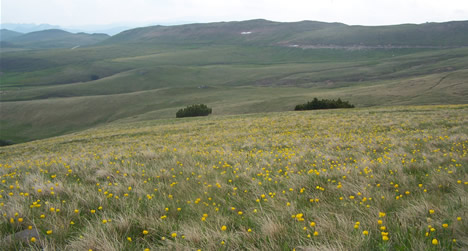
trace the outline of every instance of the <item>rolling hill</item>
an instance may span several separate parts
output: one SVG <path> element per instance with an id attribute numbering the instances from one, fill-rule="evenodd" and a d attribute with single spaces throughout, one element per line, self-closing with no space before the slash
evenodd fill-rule
<path id="1" fill-rule="evenodd" d="M 328 23 L 309 21 L 286 23 L 274 22 L 261 19 L 241 22 L 227 22 L 204 24 L 193 24 L 174 26 L 152 26 L 125 31 L 108 39 L 106 43 L 124 42 L 129 43 L 142 42 L 149 43 L 204 44 L 208 43 L 223 44 L 236 44 L 243 43 L 248 44 L 306 46 L 314 45 L 367 46 L 468 46 L 468 21 L 440 23 L 410 24 L 372 27 L 360 26 L 351 26 L 339 23 Z"/>
<path id="2" fill-rule="evenodd" d="M 0 177 L 2 220 L 0 235 L 3 250 L 206 250 L 351 250 L 466 250 L 468 246 L 468 170 L 466 166 L 468 151 L 467 105 L 438 105 L 431 106 L 377 107 L 340 110 L 330 110 L 173 119 L 164 119 L 131 123 L 115 123 L 63 136 L 0 148 Z"/>
<path id="3" fill-rule="evenodd" d="M 9 30 L 7 29 L 0 29 L 0 41 L 6 41 L 20 36 L 24 34 L 19 32 Z"/>
<path id="4" fill-rule="evenodd" d="M 155 26 L 128 30 L 92 45 L 71 49 L 75 45 L 67 39 L 81 35 L 55 30 L 25 34 L 10 43 L 35 40 L 42 46 L 62 44 L 64 48 L 42 50 L 2 51 L 0 65 L 1 78 L 0 99 L 0 139 L 21 142 L 64 134 L 105 124 L 174 117 L 178 108 L 197 103 L 204 103 L 213 108 L 213 115 L 238 114 L 292 110 L 296 104 L 303 103 L 313 98 L 342 98 L 360 107 L 375 106 L 437 104 L 468 104 L 468 41 L 467 22 L 432 23 L 417 25 L 410 24 L 379 27 L 349 26 L 343 24 L 306 21 L 294 23 L 280 23 L 263 20 L 252 20 L 241 22 L 229 22 L 172 26 Z M 94 40 L 86 34 L 86 41 Z"/>
<path id="5" fill-rule="evenodd" d="M 6 29 L 22 33 L 27 33 L 45 30 L 54 29 L 60 29 L 60 26 L 47 24 L 34 24 L 14 23 L 2 23 L 1 26 Z"/>
<path id="6" fill-rule="evenodd" d="M 46 30 L 33 32 L 21 35 L 11 36 L 7 39 L 3 39 L 11 44 L 25 48 L 39 49 L 54 48 L 71 48 L 81 46 L 86 46 L 98 43 L 108 38 L 109 36 L 105 34 L 100 34 L 72 33 L 57 29 Z"/>

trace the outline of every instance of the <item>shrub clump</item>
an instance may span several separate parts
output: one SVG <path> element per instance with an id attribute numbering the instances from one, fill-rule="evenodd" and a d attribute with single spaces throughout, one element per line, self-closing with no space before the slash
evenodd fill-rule
<path id="1" fill-rule="evenodd" d="M 212 109 L 208 107 L 204 104 L 196 104 L 194 105 L 188 106 L 185 108 L 179 110 L 176 114 L 176 118 L 190 117 L 201 116 L 206 116 L 212 113 Z"/>
<path id="2" fill-rule="evenodd" d="M 337 100 L 333 100 L 325 99 L 319 100 L 315 97 L 313 100 L 303 104 L 296 105 L 295 109 L 296 111 L 301 110 L 308 110 L 327 109 L 348 108 L 354 108 L 354 105 L 351 104 L 347 101 L 342 101 L 339 97 Z"/>
<path id="3" fill-rule="evenodd" d="M 0 147 L 4 146 L 13 145 L 14 143 L 14 142 L 10 140 L 6 140 L 0 139 Z"/>

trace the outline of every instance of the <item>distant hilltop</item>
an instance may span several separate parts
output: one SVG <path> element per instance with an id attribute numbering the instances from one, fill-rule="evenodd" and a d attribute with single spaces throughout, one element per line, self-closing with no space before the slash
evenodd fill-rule
<path id="1" fill-rule="evenodd" d="M 53 29 L 59 29 L 70 32 L 74 33 L 78 33 L 82 32 L 87 33 L 102 33 L 110 35 L 114 35 L 122 31 L 127 30 L 133 27 L 140 27 L 138 26 L 124 26 L 115 24 L 103 25 L 93 25 L 73 26 L 69 27 L 69 26 L 62 27 L 62 26 L 46 24 L 33 24 L 11 23 L 3 23 L 0 25 L 2 29 L 6 29 L 17 32 L 22 33 L 28 33 L 38 31 Z"/>
<path id="2" fill-rule="evenodd" d="M 126 30 L 112 36 L 104 34 L 72 33 L 58 29 L 50 29 L 26 33 L 5 29 L 1 29 L 0 38 L 3 48 L 72 48 L 78 46 L 87 46 L 96 44 L 137 43 L 170 44 L 218 44 L 278 46 L 308 49 L 367 49 L 410 48 L 447 48 L 468 46 L 468 21 L 456 21 L 440 23 L 408 24 L 381 26 L 370 26 L 348 25 L 340 23 L 331 23 L 312 21 L 288 22 L 276 22 L 260 19 L 255 20 L 228 22 L 201 23 L 167 26 L 158 25 Z"/>
<path id="3" fill-rule="evenodd" d="M 180 44 L 189 43 L 249 44 L 278 45 L 304 48 L 318 46 L 328 47 L 337 46 L 363 46 L 384 47 L 392 46 L 421 47 L 430 46 L 445 47 L 468 46 L 468 21 L 457 21 L 441 23 L 407 24 L 384 26 L 352 26 L 340 23 L 329 23 L 312 21 L 290 22 L 274 22 L 261 19 L 237 22 L 223 22 L 200 24 L 191 24 L 172 26 L 153 26 L 133 29 L 122 32 L 106 40 L 105 43 L 138 43 L 142 42 L 157 43 L 176 43 Z"/>
<path id="4" fill-rule="evenodd" d="M 34 49 L 55 48 L 74 48 L 82 46 L 92 45 L 105 40 L 111 36 L 104 34 L 72 33 L 58 29 L 52 29 L 27 33 L 25 34 L 5 29 L 0 29 L 0 40 L 2 43 L 2 48 L 30 48 Z"/>

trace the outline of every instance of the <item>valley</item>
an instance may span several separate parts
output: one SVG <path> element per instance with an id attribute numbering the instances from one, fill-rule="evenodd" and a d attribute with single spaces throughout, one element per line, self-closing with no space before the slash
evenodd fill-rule
<path id="1" fill-rule="evenodd" d="M 123 32 L 96 44 L 79 46 L 72 44 L 68 48 L 36 49 L 13 51 L 1 50 L 0 125 L 0 138 L 17 143 L 59 135 L 123 120 L 141 120 L 171 118 L 179 108 L 195 103 L 205 103 L 213 108 L 213 115 L 245 114 L 249 113 L 286 111 L 313 98 L 342 98 L 360 107 L 379 106 L 436 104 L 463 104 L 468 102 L 468 48 L 463 47 L 464 33 L 458 31 L 468 27 L 463 21 L 439 24 L 407 25 L 383 27 L 379 34 L 376 27 L 368 28 L 316 22 L 278 23 L 262 20 L 251 21 L 185 25 L 169 27 L 159 26 L 140 28 Z M 422 36 L 429 37 L 439 35 L 440 39 L 433 39 L 431 44 L 401 34 L 409 34 L 415 29 Z M 390 36 L 392 42 L 378 44 L 380 37 Z M 450 41 L 442 35 L 456 28 Z M 440 31 L 431 35 L 430 30 Z M 317 33 L 323 35 L 319 41 Z M 296 47 L 286 45 L 301 44 Z"/>

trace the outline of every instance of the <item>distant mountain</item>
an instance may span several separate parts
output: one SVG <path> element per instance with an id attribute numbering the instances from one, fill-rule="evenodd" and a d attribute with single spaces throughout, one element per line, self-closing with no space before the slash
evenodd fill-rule
<path id="1" fill-rule="evenodd" d="M 225 22 L 201 24 L 192 24 L 173 26 L 153 26 L 128 30 L 114 36 L 106 41 L 106 43 L 135 43 L 146 42 L 150 43 L 191 44 L 197 43 L 248 44 L 278 45 L 298 47 L 317 46 L 413 46 L 468 46 L 468 21 L 463 21 L 440 23 L 410 24 L 383 26 L 351 26 L 339 23 L 329 23 L 310 21 L 294 22 L 288 23 L 274 22 L 260 19 L 240 22 Z"/>
<path id="2" fill-rule="evenodd" d="M 354 45 L 383 46 L 389 45 L 398 46 L 468 46 L 468 21 L 453 21 L 455 22 L 415 24 L 408 24 L 385 26 L 349 26 L 335 27 L 331 29 L 323 29 L 314 33 L 302 34 L 286 42 L 301 45 L 326 44 L 345 45 Z"/>
<path id="3" fill-rule="evenodd" d="M 62 26 L 46 24 L 42 24 L 38 25 L 34 24 L 23 24 L 8 23 L 0 25 L 2 29 L 6 29 L 22 33 L 27 33 L 51 29 L 58 29 L 66 31 L 73 33 L 78 33 L 82 32 L 87 33 L 104 33 L 112 36 L 126 30 L 137 27 L 141 27 L 142 25 L 113 24 L 101 25 L 90 25 L 68 26 Z"/>
<path id="4" fill-rule="evenodd" d="M 85 26 L 81 27 L 66 27 L 62 29 L 65 30 L 69 32 L 77 33 L 81 32 L 90 33 L 101 33 L 106 34 L 112 36 L 117 34 L 121 32 L 132 28 L 133 27 L 119 26 Z"/>
<path id="5" fill-rule="evenodd" d="M 17 32 L 6 29 L 0 29 L 0 41 L 6 41 L 22 35 L 24 34 Z"/>
<path id="6" fill-rule="evenodd" d="M 74 33 L 84 32 L 87 33 L 103 33 L 112 36 L 121 32 L 127 30 L 137 27 L 138 26 L 133 26 L 129 27 L 127 26 L 107 25 L 87 25 L 83 26 L 71 26 L 69 27 L 67 26 L 60 29 L 63 30 Z"/>
<path id="7" fill-rule="evenodd" d="M 47 30 L 28 33 L 26 34 L 9 39 L 8 42 L 13 45 L 28 48 L 70 48 L 80 46 L 86 46 L 98 43 L 110 37 L 106 34 L 98 34 L 76 33 L 72 33 L 61 30 L 55 29 L 50 29 L 52 30 Z"/>
<path id="8" fill-rule="evenodd" d="M 181 43 L 240 43 L 244 42 L 253 43 L 269 43 L 281 41 L 299 33 L 309 32 L 336 26 L 344 26 L 344 24 L 306 21 L 294 23 L 280 23 L 260 19 L 237 22 L 225 22 L 168 26 L 163 26 L 159 25 L 128 30 L 114 36 L 106 42 L 110 43 L 117 42 L 143 42 L 166 43 L 176 44 Z"/>
<path id="9" fill-rule="evenodd" d="M 51 29 L 60 29 L 60 26 L 47 24 L 25 24 L 7 23 L 2 23 L 1 26 L 2 29 L 6 29 L 22 33 L 26 33 L 44 30 Z"/>

